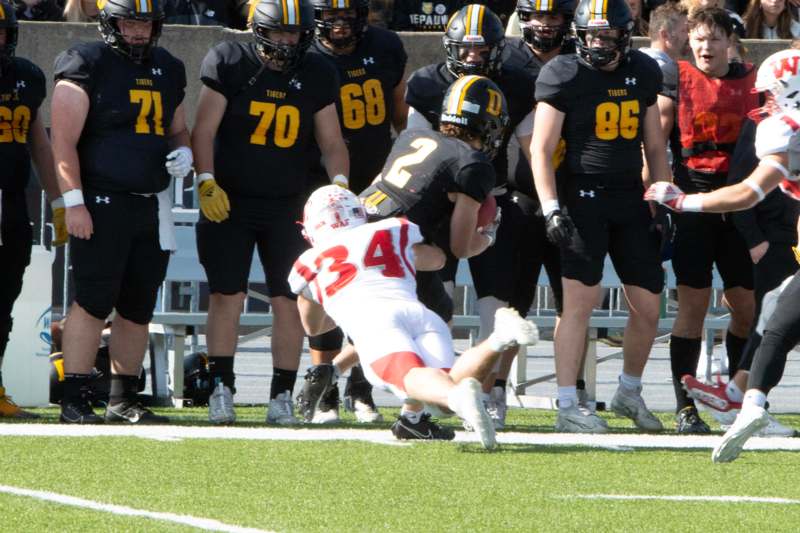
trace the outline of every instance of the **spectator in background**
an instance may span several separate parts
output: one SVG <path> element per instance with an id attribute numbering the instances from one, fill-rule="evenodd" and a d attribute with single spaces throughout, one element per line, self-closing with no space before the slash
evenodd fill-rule
<path id="1" fill-rule="evenodd" d="M 416 0 L 395 0 L 391 13 L 391 19 L 389 23 L 389 28 L 396 31 L 430 31 L 443 32 L 450 17 L 460 9 L 464 3 L 462 0 L 438 0 L 434 1 Z"/>
<path id="2" fill-rule="evenodd" d="M 730 63 L 745 63 L 747 53 L 747 49 L 743 44 L 741 39 L 737 35 L 733 34 L 731 38 L 731 44 L 728 49 L 728 59 Z"/>
<path id="3" fill-rule="evenodd" d="M 736 11 L 729 9 L 728 8 L 725 0 L 683 0 L 682 2 L 687 9 L 690 19 L 698 9 L 713 7 L 724 9 L 730 17 L 733 25 L 733 32 L 740 38 L 745 38 L 745 24 L 743 20 Z"/>
<path id="4" fill-rule="evenodd" d="M 632 33 L 633 36 L 648 36 L 648 22 L 643 16 L 643 0 L 626 0 L 633 18 L 634 26 Z"/>
<path id="5" fill-rule="evenodd" d="M 233 21 L 239 18 L 239 4 L 230 0 L 166 0 L 164 7 L 166 24 L 200 25 L 211 26 L 231 26 Z"/>
<path id="6" fill-rule="evenodd" d="M 790 39 L 800 37 L 800 22 L 793 19 L 790 9 L 785 0 L 750 0 L 744 19 L 747 38 L 762 39 Z"/>
<path id="7" fill-rule="evenodd" d="M 16 16 L 18 20 L 29 21 L 62 21 L 63 5 L 59 0 L 15 0 L 14 4 L 16 11 Z"/>
<path id="8" fill-rule="evenodd" d="M 96 22 L 99 14 L 96 0 L 67 0 L 63 13 L 64 20 L 68 22 Z"/>

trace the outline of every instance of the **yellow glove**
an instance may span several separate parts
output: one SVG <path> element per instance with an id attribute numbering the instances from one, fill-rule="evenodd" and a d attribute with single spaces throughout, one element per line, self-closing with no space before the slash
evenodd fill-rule
<path id="1" fill-rule="evenodd" d="M 555 152 L 553 153 L 552 160 L 554 170 L 557 170 L 563 161 L 565 157 L 566 153 L 566 144 L 565 139 L 561 138 L 558 143 Z"/>
<path id="2" fill-rule="evenodd" d="M 229 217 L 230 206 L 228 197 L 224 190 L 217 185 L 215 180 L 211 177 L 200 181 L 198 189 L 200 208 L 204 216 L 212 222 L 221 222 L 225 220 Z M 204 175 L 209 176 L 210 174 L 203 173 L 200 177 Z"/>
<path id="3" fill-rule="evenodd" d="M 54 237 L 52 243 L 52 245 L 56 247 L 63 246 L 68 241 L 68 235 L 65 218 L 65 210 L 63 198 L 59 198 L 51 203 L 51 207 L 53 215 Z"/>
<path id="4" fill-rule="evenodd" d="M 794 253 L 796 261 L 800 264 L 800 250 L 798 247 L 794 246 L 793 245 L 792 249 Z"/>

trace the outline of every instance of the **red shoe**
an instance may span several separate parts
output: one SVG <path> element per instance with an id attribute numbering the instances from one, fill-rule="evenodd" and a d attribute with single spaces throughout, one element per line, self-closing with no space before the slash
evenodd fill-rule
<path id="1" fill-rule="evenodd" d="M 681 381 L 685 390 L 690 397 L 717 411 L 726 412 L 735 409 L 741 409 L 741 403 L 732 401 L 728 398 L 726 390 L 726 384 L 722 382 L 721 377 L 717 375 L 717 384 L 713 385 L 702 382 L 695 377 L 687 374 L 682 377 Z"/>

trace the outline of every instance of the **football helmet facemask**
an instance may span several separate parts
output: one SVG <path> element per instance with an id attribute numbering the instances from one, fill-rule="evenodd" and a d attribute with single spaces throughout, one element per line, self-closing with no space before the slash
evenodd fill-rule
<path id="1" fill-rule="evenodd" d="M 351 191 L 337 185 L 326 185 L 314 191 L 305 204 L 303 215 L 303 235 L 312 246 L 316 246 L 327 239 L 337 231 L 349 229 L 367 223 L 367 214 L 358 197 Z"/>
<path id="2" fill-rule="evenodd" d="M 309 0 L 288 0 L 284 3 L 280 0 L 254 0 L 249 14 L 248 21 L 251 27 L 255 38 L 257 50 L 264 60 L 271 61 L 281 72 L 290 72 L 298 66 L 313 41 L 314 33 L 314 9 Z M 296 44 L 281 43 L 270 36 L 272 31 L 299 32 L 299 38 Z"/>
<path id="3" fill-rule="evenodd" d="M 137 63 L 142 63 L 148 59 L 152 50 L 156 45 L 162 30 L 164 15 L 162 0 L 98 0 L 99 16 L 98 16 L 100 32 L 105 42 L 113 49 Z M 151 34 L 147 42 L 139 44 L 130 44 L 122 34 L 119 25 L 119 20 L 127 20 L 148 21 L 152 22 Z"/>
<path id="4" fill-rule="evenodd" d="M 344 49 L 358 43 L 367 31 L 369 10 L 369 0 L 313 0 L 317 36 L 331 45 L 334 49 Z M 343 38 L 335 38 L 333 34 L 334 26 L 338 24 L 348 24 L 350 29 L 350 35 Z M 323 15 L 333 13 L 336 18 L 326 20 Z"/>
<path id="5" fill-rule="evenodd" d="M 471 4 L 463 7 L 451 17 L 447 25 L 443 41 L 446 54 L 446 65 L 449 71 L 456 77 L 464 75 L 478 75 L 491 77 L 499 74 L 502 66 L 502 55 L 505 44 L 504 27 L 499 18 L 485 6 L 477 4 Z M 485 51 L 481 52 L 481 61 L 476 61 L 469 58 L 470 49 L 485 47 Z"/>
<path id="6" fill-rule="evenodd" d="M 575 38 L 578 57 L 584 63 L 595 68 L 603 67 L 624 59 L 630 50 L 631 39 L 634 23 L 626 0 L 607 0 L 600 2 L 593 0 L 581 0 L 577 7 L 572 25 L 573 34 Z M 619 35 L 609 43 L 603 42 L 600 46 L 588 41 L 608 41 L 602 37 L 592 39 L 600 30 L 615 30 L 619 30 Z"/>
<path id="7" fill-rule="evenodd" d="M 440 124 L 451 124 L 463 127 L 480 138 L 483 144 L 482 151 L 487 153 L 492 159 L 501 145 L 509 123 L 508 110 L 505 98 L 502 92 L 494 82 L 483 76 L 467 75 L 458 79 L 449 87 L 444 97 L 440 119 Z"/>
<path id="8" fill-rule="evenodd" d="M 532 46 L 536 51 L 548 52 L 561 47 L 569 30 L 573 13 L 574 0 L 518 0 L 517 7 L 517 12 L 520 23 L 520 27 L 524 40 Z M 555 25 L 531 24 L 531 20 L 537 15 L 543 14 L 555 15 L 560 14 L 565 18 L 561 25 Z"/>

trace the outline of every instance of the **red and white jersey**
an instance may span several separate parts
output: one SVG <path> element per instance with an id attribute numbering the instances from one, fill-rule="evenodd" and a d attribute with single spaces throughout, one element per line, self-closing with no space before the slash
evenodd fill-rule
<path id="1" fill-rule="evenodd" d="M 302 294 L 322 305 L 334 321 L 346 330 L 348 320 L 357 320 L 358 314 L 369 313 L 370 309 L 387 300 L 417 302 L 413 246 L 423 240 L 418 226 L 406 219 L 389 218 L 380 221 L 338 231 L 323 243 L 303 253 L 295 263 L 289 277 L 290 287 L 295 294 Z"/>
<path id="2" fill-rule="evenodd" d="M 787 153 L 789 161 L 788 169 L 790 173 L 789 179 L 784 179 L 780 185 L 782 191 L 796 200 L 800 201 L 800 148 L 800 124 L 785 114 L 780 113 L 770 116 L 759 123 L 757 127 L 755 144 L 756 154 L 760 159 L 771 154 Z"/>

